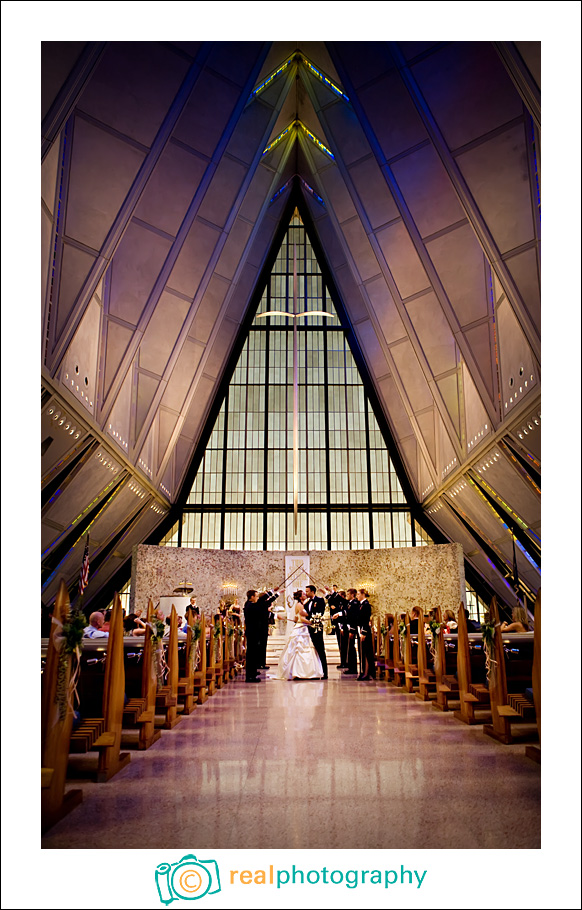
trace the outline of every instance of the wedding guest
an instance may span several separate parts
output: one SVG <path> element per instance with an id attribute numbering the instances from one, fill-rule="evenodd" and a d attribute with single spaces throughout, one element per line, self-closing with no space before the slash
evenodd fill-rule
<path id="1" fill-rule="evenodd" d="M 110 632 L 110 623 L 112 612 L 109 608 L 105 613 L 104 618 L 104 622 L 102 627 L 102 631 Z"/>
<path id="2" fill-rule="evenodd" d="M 410 634 L 418 633 L 418 623 L 419 619 L 422 615 L 422 611 L 420 607 L 416 606 L 412 608 L 410 624 Z"/>
<path id="3" fill-rule="evenodd" d="M 455 619 L 454 611 L 447 609 L 444 613 L 443 620 L 446 624 L 446 631 L 449 633 L 457 633 L 458 629 L 458 624 Z"/>
<path id="4" fill-rule="evenodd" d="M 372 680 L 376 678 L 376 673 L 372 630 L 370 622 L 371 618 L 371 606 L 368 600 L 368 592 L 364 589 L 360 589 L 357 593 L 357 598 L 359 602 L 359 617 L 358 622 L 360 631 L 361 645 L 361 672 L 357 679 L 361 680 Z"/>
<path id="5" fill-rule="evenodd" d="M 261 680 L 258 674 L 259 658 L 259 639 L 261 623 L 260 620 L 260 611 L 257 606 L 258 596 L 258 591 L 250 588 L 247 592 L 247 599 L 244 606 L 245 632 L 246 642 L 246 683 L 260 682 Z"/>
<path id="6" fill-rule="evenodd" d="M 340 656 L 340 660 L 339 669 L 348 669 L 347 658 L 347 653 L 348 637 L 345 633 L 344 627 L 346 620 L 347 602 L 345 598 L 345 592 L 339 591 L 338 586 L 334 584 L 331 590 L 328 586 L 324 590 L 327 592 L 326 597 L 330 613 L 330 618 L 335 630 Z"/>
<path id="7" fill-rule="evenodd" d="M 357 658 L 357 648 L 359 648 L 359 633 L 358 629 L 360 604 L 357 598 L 357 589 L 349 588 L 346 594 L 347 601 L 346 616 L 346 623 L 348 631 L 347 668 L 344 675 L 356 675 L 358 671 Z"/>
<path id="8" fill-rule="evenodd" d="M 529 625 L 526 610 L 521 606 L 512 608 L 512 621 L 509 625 L 506 621 L 502 622 L 500 629 L 502 633 L 520 632 L 524 633 L 529 631 Z"/>
<path id="9" fill-rule="evenodd" d="M 84 630 L 84 637 L 91 638 L 104 638 L 109 637 L 109 632 L 101 630 L 104 623 L 104 615 L 100 612 L 95 612 L 90 615 L 89 624 Z"/>
<path id="10" fill-rule="evenodd" d="M 467 632 L 480 632 L 481 628 L 480 624 L 476 621 L 470 619 L 469 610 L 465 607 L 463 607 L 466 622 Z"/>
<path id="11" fill-rule="evenodd" d="M 259 664 L 258 669 L 268 670 L 270 666 L 266 664 L 266 651 L 268 639 L 268 630 L 270 625 L 275 623 L 275 618 L 271 608 L 274 601 L 278 598 L 279 594 L 278 589 L 270 589 L 263 592 L 259 595 L 257 603 L 261 620 L 259 644 Z"/>

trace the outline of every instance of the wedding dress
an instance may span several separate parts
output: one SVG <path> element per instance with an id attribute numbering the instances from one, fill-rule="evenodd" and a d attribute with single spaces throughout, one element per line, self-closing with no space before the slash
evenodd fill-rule
<path id="1" fill-rule="evenodd" d="M 308 627 L 302 623 L 296 623 L 292 628 L 285 648 L 280 657 L 276 677 L 282 679 L 320 679 L 323 675 L 322 664 L 311 639 Z"/>

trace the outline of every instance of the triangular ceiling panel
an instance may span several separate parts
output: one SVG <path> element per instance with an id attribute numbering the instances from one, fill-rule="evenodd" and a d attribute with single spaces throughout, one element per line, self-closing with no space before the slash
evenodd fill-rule
<path id="1" fill-rule="evenodd" d="M 432 471 L 435 472 L 436 460 L 435 416 L 434 408 L 426 412 L 416 415 L 416 419 L 432 462 Z M 428 479 L 428 475 L 424 477 L 421 470 L 420 481 L 421 488 L 425 486 Z M 421 468 L 424 461 L 426 471 L 426 464 L 421 455 Z"/>
<path id="2" fill-rule="evenodd" d="M 57 140 L 52 146 L 41 167 L 41 196 L 42 200 L 51 214 L 54 212 L 56 197 L 56 191 L 57 181 L 60 177 L 59 171 L 60 157 L 60 144 Z"/>
<path id="3" fill-rule="evenodd" d="M 488 316 L 487 291 L 485 277 L 485 265 L 483 252 L 471 227 L 466 224 L 427 242 L 427 248 L 459 323 L 463 327 Z"/>
<path id="4" fill-rule="evenodd" d="M 142 372 L 138 372 L 137 385 L 136 415 L 135 428 L 135 438 L 138 438 L 142 431 L 145 420 L 159 385 L 159 379 Z"/>
<path id="5" fill-rule="evenodd" d="M 60 374 L 61 383 L 80 403 L 85 409 L 94 415 L 97 390 L 99 343 L 101 335 L 101 322 L 102 308 L 98 296 L 94 295 L 66 352 Z"/>
<path id="6" fill-rule="evenodd" d="M 129 327 L 118 323 L 111 319 L 107 319 L 106 344 L 104 355 L 105 360 L 104 379 L 104 395 L 108 395 L 113 381 L 121 364 L 124 355 L 129 345 L 134 337 L 134 331 Z"/>
<path id="7" fill-rule="evenodd" d="M 475 384 L 464 361 L 462 367 L 465 426 L 467 450 L 469 453 L 482 442 L 487 436 L 491 435 L 493 429 L 489 418 L 476 389 Z"/>
<path id="8" fill-rule="evenodd" d="M 539 274 L 539 269 L 536 250 L 532 248 L 507 259 L 506 264 L 515 282 L 531 318 L 539 334 L 541 321 L 541 304 Z"/>
<path id="9" fill-rule="evenodd" d="M 70 244 L 64 243 L 62 249 L 62 256 L 60 268 L 58 306 L 56 308 L 56 333 L 55 340 L 59 340 L 66 326 L 80 291 L 84 284 L 90 270 L 95 262 L 95 256 Z"/>
<path id="10" fill-rule="evenodd" d="M 159 412 L 158 443 L 158 456 L 155 474 L 159 474 L 162 463 L 166 455 L 171 436 L 176 426 L 177 420 L 177 416 L 174 412 L 168 411 L 164 408 L 160 408 Z"/>
<path id="11" fill-rule="evenodd" d="M 498 343 L 502 414 L 505 418 L 524 398 L 537 384 L 537 374 L 531 349 L 509 302 L 506 298 L 498 306 L 496 312 L 497 335 Z"/>
<path id="12" fill-rule="evenodd" d="M 449 324 L 434 293 L 429 293 L 416 298 L 405 305 L 425 355 L 434 375 L 439 375 L 455 369 L 457 365 L 457 348 L 454 337 Z"/>
<path id="13" fill-rule="evenodd" d="M 109 417 L 106 430 L 107 434 L 124 452 L 128 452 L 131 438 L 131 414 L 132 398 L 134 383 L 134 372 L 131 368 L 127 373 L 117 396 Z"/>
<path id="14" fill-rule="evenodd" d="M 468 343 L 476 365 L 488 391 L 492 402 L 495 400 L 495 382 L 493 374 L 494 362 L 492 354 L 492 350 L 491 327 L 488 321 L 472 328 L 467 329 L 463 332 L 464 336 Z"/>

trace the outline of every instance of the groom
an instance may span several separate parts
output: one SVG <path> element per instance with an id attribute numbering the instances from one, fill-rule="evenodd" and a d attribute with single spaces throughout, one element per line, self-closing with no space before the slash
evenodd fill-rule
<path id="1" fill-rule="evenodd" d="M 307 599 L 303 606 L 310 619 L 313 614 L 320 614 L 323 616 L 325 609 L 325 601 L 320 597 L 316 597 L 316 588 L 309 584 L 306 588 Z M 321 661 L 323 672 L 323 679 L 328 679 L 328 670 L 324 642 L 323 629 L 319 631 L 309 626 L 309 633 L 316 651 Z"/>

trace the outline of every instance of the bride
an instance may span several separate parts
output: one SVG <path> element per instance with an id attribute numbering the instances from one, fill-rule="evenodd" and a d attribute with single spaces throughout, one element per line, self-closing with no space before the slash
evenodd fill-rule
<path id="1" fill-rule="evenodd" d="M 295 592 L 294 597 L 297 602 L 295 608 L 294 625 L 289 636 L 286 646 L 279 660 L 276 677 L 282 679 L 318 679 L 323 677 L 323 670 L 321 662 L 312 642 L 307 623 L 307 614 L 302 605 L 303 592 Z"/>

